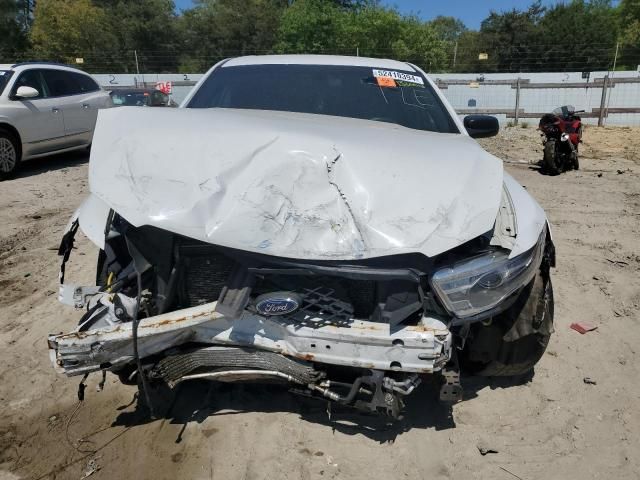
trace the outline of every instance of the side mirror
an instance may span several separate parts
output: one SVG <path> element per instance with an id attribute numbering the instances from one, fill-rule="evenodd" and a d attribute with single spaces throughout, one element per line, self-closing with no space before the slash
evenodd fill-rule
<path id="1" fill-rule="evenodd" d="M 15 97 L 19 98 L 23 98 L 25 99 L 38 97 L 40 94 L 38 90 L 32 87 L 26 86 L 20 86 L 17 90 L 15 96 Z"/>
<path id="2" fill-rule="evenodd" d="M 469 115 L 464 118 L 463 122 L 464 126 L 468 133 L 473 138 L 480 138 L 491 137 L 497 135 L 499 131 L 499 123 L 496 117 L 486 115 Z"/>

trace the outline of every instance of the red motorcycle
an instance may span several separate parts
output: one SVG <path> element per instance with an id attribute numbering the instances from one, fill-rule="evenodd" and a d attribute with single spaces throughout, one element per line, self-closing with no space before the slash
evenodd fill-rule
<path id="1" fill-rule="evenodd" d="M 577 114 L 585 111 L 575 111 L 573 106 L 568 105 L 554 109 L 552 113 L 543 115 L 539 123 L 539 129 L 543 135 L 544 154 L 542 165 L 543 172 L 552 175 L 556 175 L 571 169 L 579 170 L 578 148 L 582 135 L 582 124 L 581 119 Z"/>

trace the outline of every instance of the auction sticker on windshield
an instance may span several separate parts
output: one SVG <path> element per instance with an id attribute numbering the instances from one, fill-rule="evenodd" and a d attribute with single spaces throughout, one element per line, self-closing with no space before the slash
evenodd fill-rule
<path id="1" fill-rule="evenodd" d="M 393 78 L 389 77 L 375 77 L 377 82 L 378 86 L 383 87 L 397 87 L 396 82 Z"/>
<path id="2" fill-rule="evenodd" d="M 403 72 L 383 70 L 373 69 L 373 76 L 377 78 L 382 77 L 392 78 L 396 80 L 417 84 L 424 85 L 423 79 L 419 76 L 409 74 Z"/>

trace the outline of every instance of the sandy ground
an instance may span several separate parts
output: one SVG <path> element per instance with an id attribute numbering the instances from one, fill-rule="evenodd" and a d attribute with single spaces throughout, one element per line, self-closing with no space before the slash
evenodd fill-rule
<path id="1" fill-rule="evenodd" d="M 122 386 L 110 375 L 104 391 L 96 393 L 97 375 L 90 377 L 85 402 L 78 407 L 76 393 L 79 378 L 68 379 L 55 373 L 50 364 L 45 340 L 47 334 L 72 329 L 79 315 L 56 301 L 58 258 L 55 250 L 66 222 L 87 191 L 87 157 L 78 154 L 27 162 L 18 178 L 0 184 L 0 462 L 0 479 L 110 479 L 129 478 L 152 479 L 195 478 L 246 479 L 370 478 L 541 479 L 640 479 L 640 346 L 640 129 L 586 129 L 580 171 L 545 177 L 529 165 L 542 155 L 538 137 L 533 129 L 512 128 L 482 144 L 507 162 L 506 168 L 542 203 L 553 224 L 559 267 L 552 273 L 556 295 L 556 333 L 530 381 L 516 385 L 494 379 L 465 379 L 465 401 L 448 410 L 435 402 L 435 390 L 427 384 L 409 398 L 406 419 L 392 427 L 380 419 L 335 409 L 329 419 L 325 404 L 294 396 L 277 387 L 200 384 L 185 385 L 165 419 L 152 421 L 136 410 L 135 388 Z M 67 270 L 68 281 L 92 282 L 96 255 L 91 243 L 80 241 Z M 599 325 L 597 330 L 582 336 L 569 328 L 570 322 L 585 320 Z M 482 456 L 479 447 L 496 451 Z M 587 376 L 597 384 L 584 383 Z"/>

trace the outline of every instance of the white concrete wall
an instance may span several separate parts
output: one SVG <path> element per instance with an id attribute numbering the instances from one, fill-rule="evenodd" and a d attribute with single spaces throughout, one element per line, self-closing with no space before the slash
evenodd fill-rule
<path id="1" fill-rule="evenodd" d="M 508 73 L 486 74 L 433 74 L 431 78 L 443 81 L 466 80 L 479 85 L 474 88 L 471 84 L 463 85 L 450 85 L 442 91 L 456 109 L 470 109 L 469 100 L 476 100 L 475 108 L 482 109 L 501 108 L 515 108 L 516 90 L 509 85 L 483 85 L 479 78 L 484 77 L 484 80 L 514 80 L 519 77 L 532 83 L 587 83 L 580 72 L 568 72 L 564 73 L 524 73 L 520 74 Z M 542 88 L 536 89 L 522 88 L 520 96 L 520 109 L 532 113 L 544 113 L 563 105 L 572 105 L 578 110 L 585 110 L 589 112 L 600 107 L 602 92 L 601 86 L 591 88 Z M 640 108 L 640 71 L 619 71 L 612 74 L 612 78 L 636 78 L 639 83 L 618 83 L 609 89 L 608 108 L 626 108 L 631 107 Z M 610 113 L 606 121 L 606 125 L 640 126 L 640 113 Z M 601 81 L 608 72 L 591 72 L 588 82 Z M 597 123 L 597 118 L 584 118 L 585 123 Z M 509 120 L 505 115 L 497 115 L 501 122 Z M 532 124 L 536 119 L 522 119 Z"/>
<path id="2" fill-rule="evenodd" d="M 132 87 L 144 83 L 151 83 L 172 81 L 173 82 L 197 82 L 204 74 L 142 74 L 138 75 L 134 74 L 95 74 L 94 77 L 104 89 L 108 90 L 114 87 Z M 172 99 L 178 103 L 182 102 L 192 88 L 192 86 L 174 86 L 173 87 Z"/>

